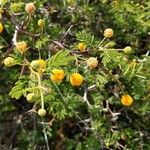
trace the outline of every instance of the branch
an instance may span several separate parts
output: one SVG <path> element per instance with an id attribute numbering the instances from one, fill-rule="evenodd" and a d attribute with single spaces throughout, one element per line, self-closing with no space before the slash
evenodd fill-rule
<path id="1" fill-rule="evenodd" d="M 87 88 L 88 91 L 92 91 L 96 90 L 96 84 L 93 85 Z"/>
<path id="2" fill-rule="evenodd" d="M 15 29 L 14 35 L 12 41 L 15 46 L 17 42 L 17 39 L 19 27 L 18 27 L 16 24 Z"/>
<path id="3" fill-rule="evenodd" d="M 65 38 L 70 31 L 73 26 L 72 24 L 65 33 L 62 38 Z"/>
<path id="4" fill-rule="evenodd" d="M 88 100 L 87 95 L 88 90 L 87 89 L 85 85 L 84 90 L 84 94 L 83 98 L 84 102 L 86 102 L 89 107 L 91 106 Z"/>

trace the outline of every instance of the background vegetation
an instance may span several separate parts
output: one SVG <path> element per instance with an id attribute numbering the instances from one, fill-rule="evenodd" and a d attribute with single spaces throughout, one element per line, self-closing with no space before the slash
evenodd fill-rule
<path id="1" fill-rule="evenodd" d="M 15 0 L 0 0 L 0 6 L 1 22 L 4 28 L 0 35 L 0 134 L 0 149 L 38 150 L 42 149 L 71 150 L 92 150 L 107 149 L 146 150 L 150 149 L 150 135 L 149 131 L 150 109 L 150 68 L 150 58 L 149 54 L 150 44 L 150 3 L 146 0 L 66 0 L 52 0 L 32 1 L 33 2 L 36 9 L 34 13 L 30 13 L 25 10 L 26 4 L 31 2 L 31 1 Z M 50 77 L 54 68 L 64 70 L 66 76 L 61 83 L 54 83 Z M 70 76 L 75 72 L 80 73 L 84 79 L 83 83 L 79 86 L 72 86 L 70 82 Z M 32 67 L 33 60 L 38 60 L 40 57 L 47 63 L 44 72 L 40 71 L 33 65 Z M 124 106 L 121 102 L 121 96 L 128 93 L 133 99 L 133 104 L 130 106 Z M 41 107 L 41 90 L 44 96 L 44 104 L 47 115 L 41 118 L 37 113 Z M 23 54 L 18 51 L 15 42 L 26 41 L 28 49 Z M 91 57 L 97 58 L 98 64 L 95 68 L 90 69 L 86 61 Z M 104 30 L 108 28 L 113 29 L 113 37 L 108 38 L 104 37 Z M 4 61 L 9 57 L 14 58 L 14 63 L 9 67 Z M 26 100 L 29 93 L 36 93 L 32 103 Z M 132 47 L 132 51 L 130 54 L 123 51 L 126 46 Z M 39 19 L 45 19 L 45 24 L 42 28 L 38 23 Z M 84 52 L 80 50 L 79 43 L 83 43 L 86 47 Z M 40 78 L 43 88 L 39 88 L 39 81 L 36 75 L 40 75 Z"/>

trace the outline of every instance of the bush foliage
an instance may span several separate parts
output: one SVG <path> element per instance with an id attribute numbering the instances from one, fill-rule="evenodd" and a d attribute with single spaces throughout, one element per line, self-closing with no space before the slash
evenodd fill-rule
<path id="1" fill-rule="evenodd" d="M 83 150 L 115 149 L 116 150 L 125 149 L 129 150 L 134 149 L 148 150 L 150 148 L 149 144 L 150 96 L 150 63 L 149 48 L 150 22 L 149 17 L 150 2 L 137 0 L 116 0 L 112 1 L 108 0 L 45 0 L 41 1 L 5 0 L 1 0 L 0 3 L 0 67 L 0 103 L 1 107 L 0 114 L 0 149 L 30 149 Z"/>

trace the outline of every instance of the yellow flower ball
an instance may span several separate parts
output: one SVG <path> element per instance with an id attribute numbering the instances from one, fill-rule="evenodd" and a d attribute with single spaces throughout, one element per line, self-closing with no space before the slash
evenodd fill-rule
<path id="1" fill-rule="evenodd" d="M 133 102 L 133 100 L 131 96 L 127 94 L 125 95 L 123 95 L 121 99 L 121 103 L 125 106 L 131 106 Z"/>
<path id="2" fill-rule="evenodd" d="M 9 67 L 13 66 L 15 62 L 14 58 L 10 57 L 8 57 L 4 59 L 4 62 L 5 66 Z"/>
<path id="3" fill-rule="evenodd" d="M 70 83 L 74 86 L 80 86 L 83 82 L 83 76 L 78 73 L 73 73 L 70 78 Z"/>
<path id="4" fill-rule="evenodd" d="M 25 51 L 26 53 L 27 47 L 27 45 L 25 41 L 20 41 L 22 42 L 17 42 L 16 44 L 16 48 L 22 55 Z"/>
<path id="5" fill-rule="evenodd" d="M 38 21 L 38 25 L 41 29 L 42 28 L 45 26 L 45 20 L 43 19 L 39 19 Z"/>
<path id="6" fill-rule="evenodd" d="M 29 101 L 30 102 L 34 102 L 35 101 L 34 97 L 35 99 L 35 93 L 29 93 L 26 98 L 28 102 Z"/>
<path id="7" fill-rule="evenodd" d="M 46 68 L 46 62 L 42 59 L 38 59 L 40 60 L 33 60 L 30 65 L 32 66 L 30 67 L 40 73 L 44 72 Z"/>
<path id="8" fill-rule="evenodd" d="M 113 35 L 113 30 L 110 28 L 108 28 L 104 30 L 104 37 L 111 38 Z"/>
<path id="9" fill-rule="evenodd" d="M 91 57 L 86 61 L 88 67 L 91 69 L 93 69 L 97 67 L 98 63 L 97 58 Z"/>
<path id="10" fill-rule="evenodd" d="M 0 34 L 3 30 L 3 26 L 1 22 L 0 25 Z"/>
<path id="11" fill-rule="evenodd" d="M 77 49 L 78 48 L 80 52 L 84 52 L 86 49 L 86 45 L 84 43 L 80 43 L 77 45 Z"/>
<path id="12" fill-rule="evenodd" d="M 33 14 L 35 12 L 36 8 L 34 5 L 34 3 L 27 3 L 25 7 L 26 12 L 29 14 Z"/>
<path id="13" fill-rule="evenodd" d="M 46 114 L 46 110 L 44 109 L 39 109 L 38 111 L 38 115 L 42 117 L 44 117 Z"/>
<path id="14" fill-rule="evenodd" d="M 57 83 L 62 81 L 64 79 L 65 75 L 64 71 L 59 69 L 54 69 L 53 68 L 52 73 L 50 77 L 52 81 Z"/>
<path id="15" fill-rule="evenodd" d="M 131 54 L 132 52 L 132 48 L 129 46 L 126 47 L 122 50 L 127 54 Z"/>

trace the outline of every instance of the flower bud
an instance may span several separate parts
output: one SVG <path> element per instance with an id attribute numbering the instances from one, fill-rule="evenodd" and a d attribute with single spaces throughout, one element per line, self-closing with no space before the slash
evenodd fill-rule
<path id="1" fill-rule="evenodd" d="M 113 35 L 113 30 L 110 28 L 108 28 L 104 30 L 104 37 L 111 38 Z"/>
<path id="2" fill-rule="evenodd" d="M 45 26 L 45 20 L 43 19 L 39 19 L 38 21 L 38 25 L 41 29 L 42 28 Z"/>
<path id="3" fill-rule="evenodd" d="M 4 59 L 4 62 L 5 66 L 9 67 L 13 66 L 15 62 L 14 58 L 10 57 L 8 57 Z"/>
<path id="4" fill-rule="evenodd" d="M 46 110 L 44 109 L 39 109 L 38 111 L 38 115 L 42 117 L 44 117 L 46 114 Z"/>
<path id="5" fill-rule="evenodd" d="M 132 52 L 132 48 L 129 46 L 126 47 L 122 50 L 127 54 L 131 54 Z"/>
<path id="6" fill-rule="evenodd" d="M 35 94 L 33 93 L 29 93 L 26 98 L 27 98 L 27 101 L 32 102 L 34 102 Z"/>

